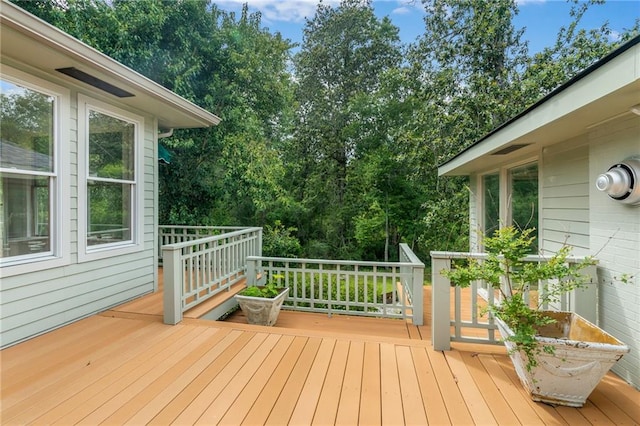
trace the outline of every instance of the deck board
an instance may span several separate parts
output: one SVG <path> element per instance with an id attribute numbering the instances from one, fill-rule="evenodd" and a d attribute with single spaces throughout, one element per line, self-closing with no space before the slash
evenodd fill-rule
<path id="1" fill-rule="evenodd" d="M 363 375 L 362 386 L 362 391 L 359 410 L 359 417 L 361 424 L 372 425 L 380 425 L 382 420 L 381 413 L 381 369 L 379 345 L 371 342 L 366 342 L 363 363 L 363 371 L 367 373 Z"/>
<path id="2" fill-rule="evenodd" d="M 404 424 L 404 417 L 399 379 L 397 372 L 397 361 L 394 344 L 384 343 L 380 345 L 381 383 L 381 395 L 383 395 L 381 402 L 382 424 L 391 424 L 395 423 L 400 424 Z"/>
<path id="3" fill-rule="evenodd" d="M 351 425 L 358 424 L 360 411 L 360 402 L 362 390 L 362 377 L 366 373 L 363 369 L 365 346 L 364 342 L 355 341 L 350 343 L 349 353 L 345 368 L 344 379 L 340 395 L 335 422 L 338 425 Z"/>
<path id="4" fill-rule="evenodd" d="M 518 419 L 500 393 L 500 391 L 480 361 L 477 353 L 465 352 L 458 352 L 462 358 L 466 367 L 469 371 L 474 381 L 481 390 L 483 398 L 487 401 L 490 410 L 497 424 L 512 425 L 520 424 Z"/>
<path id="5" fill-rule="evenodd" d="M 490 376 L 498 388 L 502 396 L 518 419 L 519 423 L 525 425 L 542 424 L 541 419 L 529 405 L 526 399 L 520 392 L 520 386 L 512 382 L 508 375 L 502 369 L 494 356 L 489 355 L 479 354 L 479 359 Z"/>
<path id="6" fill-rule="evenodd" d="M 315 338 L 311 338 L 307 342 L 297 361 L 291 370 L 286 382 L 270 410 L 269 416 L 265 419 L 255 424 L 265 424 L 278 425 L 287 424 L 295 407 L 299 395 L 306 380 L 321 344 L 321 339 Z M 254 424 L 250 420 L 248 424 Z"/>
<path id="7" fill-rule="evenodd" d="M 456 351 L 450 351 L 446 353 L 446 359 L 449 366 L 454 375 L 463 398 L 475 424 L 490 425 L 497 423 L 493 414 L 490 408 L 483 397 L 483 393 L 484 389 L 478 387 L 462 357 L 460 352 Z"/>
<path id="8" fill-rule="evenodd" d="M 427 418 L 429 424 L 449 424 L 450 421 L 446 406 L 442 397 L 434 397 L 434 395 L 440 395 L 438 384 L 436 380 L 426 349 L 413 347 L 411 349 L 415 368 L 424 408 Z"/>
<path id="9" fill-rule="evenodd" d="M 438 383 L 440 394 L 444 401 L 451 423 L 456 424 L 473 424 L 473 420 L 458 386 L 457 380 L 447 364 L 445 356 L 442 352 L 430 350 L 426 350 L 431 363 L 432 369 Z"/>
<path id="10" fill-rule="evenodd" d="M 567 424 L 563 419 L 555 414 L 555 410 L 549 405 L 532 401 L 527 391 L 522 385 L 508 357 L 500 357 L 498 358 L 494 358 L 511 381 L 514 389 L 515 389 L 525 403 L 534 413 L 538 417 L 537 424 L 563 425 Z"/>
<path id="11" fill-rule="evenodd" d="M 522 387 L 503 348 L 497 346 L 456 344 L 451 352 L 434 351 L 429 343 L 429 325 L 417 327 L 403 321 L 335 316 L 331 318 L 288 312 L 283 323 L 273 328 L 190 319 L 172 327 L 161 323 L 158 293 L 80 321 L 1 351 L 0 418 L 3 425 L 44 424 L 170 424 L 174 423 L 238 425 L 243 424 L 510 424 L 635 424 L 640 417 L 640 393 L 609 372 L 582 408 L 555 407 L 533 402 Z"/>
<path id="12" fill-rule="evenodd" d="M 209 421 L 206 415 L 209 408 L 213 400 L 219 396 L 231 382 L 236 375 L 253 355 L 261 349 L 263 343 L 267 342 L 267 347 L 273 347 L 277 339 L 271 339 L 267 340 L 268 334 L 264 333 L 260 333 L 252 336 L 232 358 L 226 364 L 213 379 L 209 382 L 176 419 L 175 422 L 179 424 L 207 424 Z"/>
<path id="13" fill-rule="evenodd" d="M 291 372 L 291 366 L 296 364 L 306 346 L 309 339 L 301 337 L 294 340 L 283 357 L 281 362 L 274 367 L 268 380 L 265 385 L 260 391 L 259 395 L 255 398 L 254 402 L 241 423 L 250 424 L 261 424 L 265 422 L 271 412 L 273 406 L 277 400 Z"/>
<path id="14" fill-rule="evenodd" d="M 343 381 L 348 358 L 350 353 L 349 342 L 344 340 L 339 340 L 335 345 L 327 371 L 322 390 L 319 397 L 315 415 L 311 424 L 318 425 L 335 424 L 338 410 L 338 404 L 340 400 L 343 387 Z"/>
<path id="15" fill-rule="evenodd" d="M 226 365 L 246 344 L 256 333 L 238 332 L 236 333 L 229 333 L 222 342 L 214 360 L 209 364 L 169 403 L 149 422 L 149 424 L 164 425 L 174 422 L 186 409 L 192 402 L 208 385 Z"/>
<path id="16" fill-rule="evenodd" d="M 203 340 L 194 350 L 189 352 L 180 361 L 175 363 L 166 373 L 157 378 L 143 390 L 123 404 L 106 419 L 104 423 L 113 424 L 123 424 L 129 421 L 137 424 L 146 423 L 152 418 L 148 415 L 143 420 L 147 406 L 153 407 L 153 403 L 160 399 L 160 404 L 163 406 L 170 401 L 175 392 L 163 396 L 168 390 L 183 388 L 194 376 L 194 368 L 199 369 L 198 363 L 202 363 L 207 359 L 211 360 L 211 346 L 221 341 L 231 331 L 227 330 L 209 329 L 202 332 Z"/>
<path id="17" fill-rule="evenodd" d="M 308 376 L 297 400 L 296 406 L 290 419 L 291 424 L 308 425 L 312 423 L 316 410 L 318 402 L 324 383 L 335 345 L 336 341 L 331 339 L 324 339 L 321 344 L 312 368 Z"/>
<path id="18" fill-rule="evenodd" d="M 262 391 L 266 386 L 273 373 L 287 352 L 296 350 L 296 346 L 302 348 L 305 339 L 299 337 L 295 338 L 292 336 L 282 336 L 278 344 L 266 359 L 257 372 L 245 387 L 242 392 L 228 408 L 228 409 L 218 424 L 225 425 L 236 425 L 241 424 Z M 294 339 L 298 342 L 293 346 Z"/>
<path id="19" fill-rule="evenodd" d="M 420 389 L 418 378 L 415 372 L 415 367 L 413 357 L 411 353 L 411 348 L 404 346 L 397 346 L 396 353 L 398 364 L 398 376 L 401 389 L 401 396 L 403 407 L 404 420 L 407 424 L 420 425 L 427 424 L 427 419 Z"/>

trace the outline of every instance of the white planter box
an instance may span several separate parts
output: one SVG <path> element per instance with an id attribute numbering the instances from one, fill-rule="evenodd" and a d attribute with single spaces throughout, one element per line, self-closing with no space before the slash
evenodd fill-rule
<path id="1" fill-rule="evenodd" d="M 581 407 L 593 390 L 608 371 L 630 349 L 626 345 L 575 313 L 561 312 L 548 312 L 557 322 L 549 325 L 540 331 L 541 336 L 536 337 L 540 345 L 554 346 L 554 354 L 549 354 L 542 351 L 537 355 L 538 365 L 530 371 L 525 370 L 528 361 L 526 353 L 515 350 L 515 343 L 505 339 L 514 334 L 502 320 L 496 317 L 496 322 L 521 382 L 531 395 L 533 400 L 552 404 Z"/>
<path id="2" fill-rule="evenodd" d="M 257 325 L 272 326 L 276 323 L 281 307 L 289 292 L 289 288 L 284 288 L 275 298 L 267 298 L 237 295 L 235 297 L 241 309 L 247 317 L 248 323 Z"/>

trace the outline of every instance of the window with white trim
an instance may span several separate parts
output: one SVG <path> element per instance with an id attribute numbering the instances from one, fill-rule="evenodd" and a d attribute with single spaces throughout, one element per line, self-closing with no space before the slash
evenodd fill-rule
<path id="1" fill-rule="evenodd" d="M 20 264 L 60 256 L 60 231 L 58 225 L 62 220 L 56 208 L 60 205 L 60 188 L 58 150 L 61 94 L 11 76 L 11 69 L 4 67 L 0 85 L 0 237 L 2 243 L 0 258 L 2 266 Z"/>
<path id="2" fill-rule="evenodd" d="M 488 173 L 481 176 L 481 187 L 482 199 L 481 208 L 482 228 L 484 235 L 492 235 L 495 230 L 502 226 L 508 226 L 512 225 L 521 230 L 533 228 L 538 228 L 539 223 L 538 206 L 538 167 L 537 162 L 530 162 L 522 164 L 506 167 L 497 172 Z M 537 241 L 534 241 L 531 250 L 532 254 L 537 252 Z"/>
<path id="3" fill-rule="evenodd" d="M 483 231 L 484 235 L 491 236 L 500 226 L 500 176 L 497 172 L 495 173 L 487 174 L 482 176 L 483 194 Z"/>
<path id="4" fill-rule="evenodd" d="M 100 255 L 92 257 L 103 257 L 140 249 L 142 221 L 139 216 L 142 198 L 140 178 L 141 169 L 139 156 L 143 124 L 142 118 L 95 100 L 80 96 L 79 116 L 82 117 L 82 130 L 84 142 L 81 152 L 83 181 L 81 186 L 80 209 L 83 219 L 80 229 L 82 237 L 80 259 L 91 257 L 92 253 Z"/>

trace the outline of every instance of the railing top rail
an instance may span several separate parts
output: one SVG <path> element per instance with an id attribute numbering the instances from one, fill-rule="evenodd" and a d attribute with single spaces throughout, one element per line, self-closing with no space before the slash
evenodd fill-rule
<path id="1" fill-rule="evenodd" d="M 263 229 L 259 227 L 248 227 L 237 231 L 231 232 L 226 233 L 214 236 L 206 237 L 184 242 L 171 244 L 163 245 L 163 249 L 171 249 L 175 250 L 184 248 L 185 247 L 193 246 L 195 244 L 202 244 L 216 241 L 231 237 L 238 236 L 251 232 L 255 232 Z"/>
<path id="2" fill-rule="evenodd" d="M 424 266 L 424 264 L 415 254 L 408 244 L 404 243 L 400 243 L 399 245 L 400 251 L 404 253 L 409 259 L 410 263 Z"/>
<path id="3" fill-rule="evenodd" d="M 395 267 L 402 266 L 423 266 L 422 264 L 418 265 L 419 264 L 404 262 L 387 262 L 365 261 L 334 260 L 320 259 L 294 258 L 271 257 L 254 256 L 248 256 L 246 260 L 258 260 L 270 262 L 307 263 L 330 265 L 359 266 Z"/>
<path id="4" fill-rule="evenodd" d="M 238 230 L 247 229 L 251 227 L 233 226 L 204 226 L 200 225 L 196 226 L 186 225 L 159 225 L 159 228 L 164 229 L 204 229 L 227 230 Z"/>
<path id="5" fill-rule="evenodd" d="M 466 259 L 470 258 L 479 259 L 487 259 L 489 254 L 485 253 L 459 252 L 431 251 L 430 254 L 432 259 Z M 527 255 L 522 260 L 526 262 L 546 262 L 551 258 L 541 255 Z M 588 256 L 569 256 L 565 259 L 571 263 L 576 263 L 585 260 Z"/>

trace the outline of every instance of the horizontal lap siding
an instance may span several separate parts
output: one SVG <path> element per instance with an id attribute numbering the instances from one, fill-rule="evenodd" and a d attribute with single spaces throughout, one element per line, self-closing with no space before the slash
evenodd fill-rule
<path id="1" fill-rule="evenodd" d="M 543 249 L 548 252 L 555 251 L 565 243 L 574 246 L 574 255 L 582 255 L 589 254 L 589 203 L 588 146 L 584 145 L 577 147 L 572 143 L 573 149 L 563 148 L 564 144 L 546 148 L 543 155 L 542 168 L 542 194 L 541 217 Z"/>
<path id="2" fill-rule="evenodd" d="M 481 227 L 478 216 L 480 214 L 479 209 L 478 195 L 479 187 L 479 177 L 475 175 L 470 176 L 469 206 L 470 226 L 469 240 L 471 252 L 477 252 L 480 250 L 478 238 Z"/>
<path id="3" fill-rule="evenodd" d="M 605 124 L 594 129 L 590 136 L 590 201 L 591 249 L 599 260 L 598 273 L 600 284 L 599 322 L 604 329 L 630 346 L 631 352 L 623 357 L 614 367 L 614 371 L 637 388 L 640 388 L 640 206 L 625 205 L 610 199 L 607 195 L 598 191 L 593 183 L 600 174 L 606 172 L 610 166 L 631 156 L 640 157 L 640 117 L 630 114 Z M 634 275 L 629 284 L 622 283 L 620 277 L 624 274 Z"/>
<path id="4" fill-rule="evenodd" d="M 63 205 L 70 207 L 70 264 L 63 267 L 8 277 L 3 277 L 0 292 L 1 347 L 5 347 L 101 311 L 141 295 L 153 291 L 156 262 L 154 237 L 156 222 L 154 191 L 155 158 L 153 137 L 155 121 L 149 117 L 145 117 L 144 168 L 141 172 L 145 191 L 141 206 L 144 210 L 144 237 L 142 243 L 143 251 L 78 264 L 78 174 L 77 93 L 71 92 L 71 116 L 69 141 L 63 144 L 63 149 L 68 149 L 70 154 L 70 199 L 62 200 Z"/>

